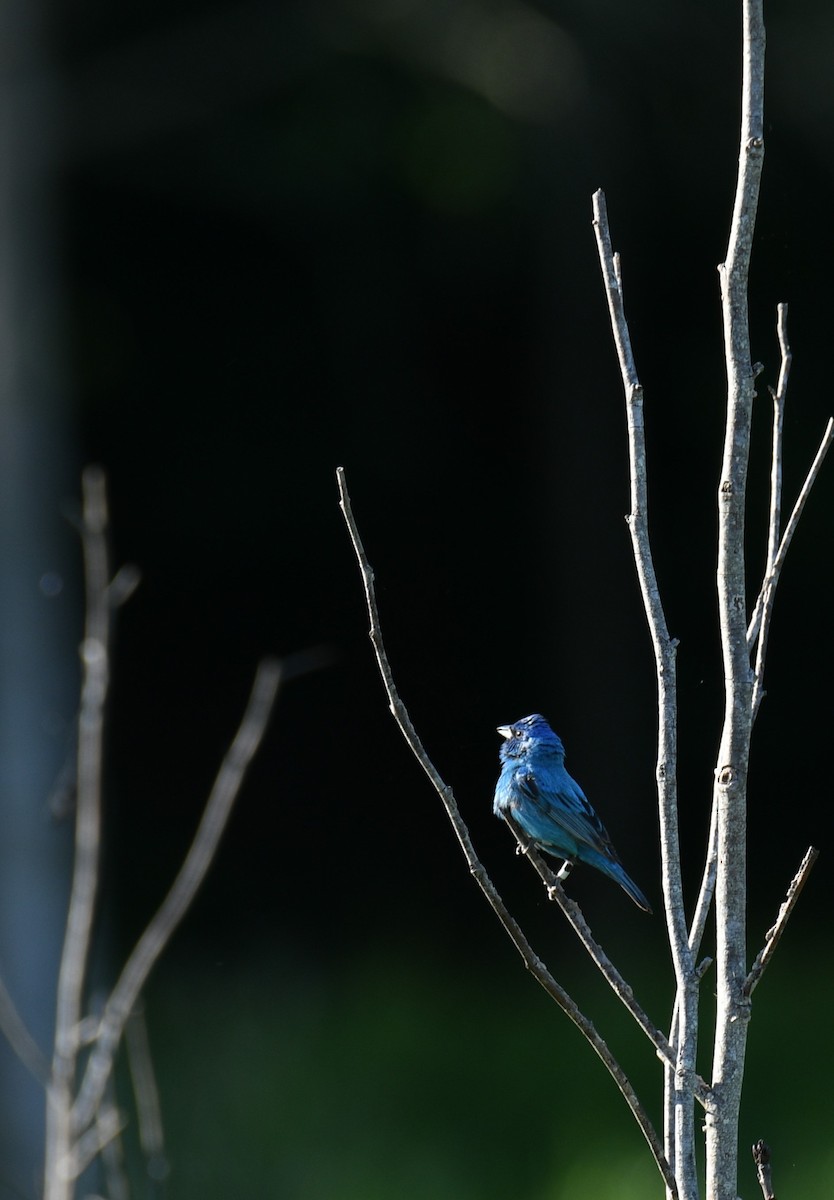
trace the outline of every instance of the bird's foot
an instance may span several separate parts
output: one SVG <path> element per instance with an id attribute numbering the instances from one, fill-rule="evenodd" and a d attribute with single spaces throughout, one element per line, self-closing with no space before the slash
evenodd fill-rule
<path id="1" fill-rule="evenodd" d="M 566 860 L 558 872 L 557 877 L 560 881 L 564 882 L 569 876 L 573 868 L 574 864 L 571 860 Z"/>

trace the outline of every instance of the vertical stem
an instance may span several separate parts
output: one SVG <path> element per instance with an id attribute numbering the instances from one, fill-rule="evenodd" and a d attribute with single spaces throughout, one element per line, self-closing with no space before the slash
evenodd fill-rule
<path id="1" fill-rule="evenodd" d="M 105 702 L 108 684 L 108 649 L 110 618 L 108 592 L 109 568 L 106 538 L 107 509 L 104 473 L 99 468 L 88 468 L 83 474 L 82 538 L 84 557 L 86 618 L 81 648 L 82 684 L 78 729 L 77 792 L 73 876 L 58 980 L 54 1053 L 47 1095 L 44 1197 L 48 1200 L 68 1200 L 75 1192 L 74 1144 L 71 1113 L 77 1066 L 83 999 L 98 883 L 101 811 L 102 739 Z"/>
<path id="2" fill-rule="evenodd" d="M 671 1161 L 681 1200 L 693 1200 L 698 1195 L 694 1148 L 694 1093 L 698 1022 L 698 985 L 688 939 L 682 888 L 677 797 L 677 732 L 676 641 L 669 635 L 656 575 L 649 536 L 647 470 L 642 387 L 638 378 L 625 312 L 619 256 L 613 250 L 604 193 L 600 190 L 593 195 L 594 225 L 612 327 L 625 394 L 629 453 L 631 507 L 628 522 L 641 591 L 655 657 L 659 717 L 656 777 L 658 794 L 664 910 L 677 986 L 678 1023 L 673 1030 L 676 1061 L 674 1072 L 665 1066 L 665 1155 Z"/>
<path id="3" fill-rule="evenodd" d="M 728 385 L 726 430 L 718 504 L 717 588 L 725 688 L 724 724 L 715 776 L 714 798 L 717 815 L 716 937 L 717 1011 L 713 1066 L 714 1111 L 707 1113 L 706 1189 L 709 1200 L 737 1200 L 738 1126 L 749 1009 L 743 990 L 746 975 L 746 795 L 751 725 L 752 680 L 748 648 L 744 544 L 746 489 L 754 379 L 751 361 L 747 296 L 750 259 L 763 160 L 764 32 L 762 0 L 743 0 L 743 79 L 739 171 L 727 258 L 719 269 Z"/>

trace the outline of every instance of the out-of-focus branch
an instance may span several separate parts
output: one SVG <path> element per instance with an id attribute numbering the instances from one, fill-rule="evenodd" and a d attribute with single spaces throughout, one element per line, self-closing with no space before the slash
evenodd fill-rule
<path id="1" fill-rule="evenodd" d="M 88 1164 L 109 1147 L 115 1162 L 114 1142 L 124 1125 L 108 1092 L 115 1054 L 143 984 L 194 898 L 212 862 L 249 765 L 262 740 L 282 676 L 282 664 L 272 659 L 260 663 L 242 722 L 224 758 L 197 831 L 172 888 L 129 957 L 98 1019 L 84 1016 L 84 996 L 98 881 L 104 717 L 109 673 L 109 639 L 113 611 L 128 598 L 139 580 L 135 569 L 123 569 L 111 581 L 106 537 L 108 519 L 104 473 L 97 467 L 84 471 L 81 529 L 85 569 L 85 627 L 82 645 L 83 679 L 78 725 L 75 855 L 67 924 L 59 975 L 54 1055 L 47 1081 L 47 1120 L 44 1177 L 44 1200 L 72 1200 L 77 1179 Z M 32 1050 L 6 1014 L 6 1029 L 11 1028 L 13 1045 L 22 1058 Z M 295 663 L 296 672 L 320 664 L 321 655 L 315 650 Z M 89 1041 L 91 1047 L 79 1082 L 79 1053 Z"/>
<path id="2" fill-rule="evenodd" d="M 147 1174 L 152 1181 L 159 1182 L 168 1174 L 168 1163 L 166 1158 L 161 1108 L 145 1018 L 144 1005 L 140 1002 L 134 1008 L 125 1030 L 125 1043 L 136 1106 L 139 1142 L 145 1158 Z"/>
<path id="3" fill-rule="evenodd" d="M 131 953 L 106 1004 L 73 1111 L 73 1129 L 78 1134 L 92 1119 L 103 1095 L 125 1024 L 152 969 L 193 900 L 209 869 L 227 824 L 248 768 L 262 740 L 276 697 L 281 676 L 281 662 L 267 659 L 260 663 L 241 724 L 223 760 L 196 833 L 182 866 L 168 894 Z"/>

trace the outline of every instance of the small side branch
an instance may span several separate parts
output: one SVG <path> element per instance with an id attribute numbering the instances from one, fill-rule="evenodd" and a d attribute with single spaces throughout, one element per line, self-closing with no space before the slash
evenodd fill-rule
<path id="1" fill-rule="evenodd" d="M 752 650 L 758 636 L 759 642 L 756 667 L 756 682 L 753 699 L 754 717 L 763 696 L 762 683 L 764 657 L 776 590 L 788 551 L 804 508 L 823 463 L 834 439 L 834 418 L 830 418 L 813 461 L 809 469 L 779 544 L 778 550 L 761 587 L 747 631 L 748 647 Z"/>
<path id="2" fill-rule="evenodd" d="M 777 332 L 781 354 L 780 372 L 776 391 L 771 390 L 773 401 L 773 423 L 771 465 L 771 482 L 767 557 L 762 585 L 747 630 L 748 650 L 756 649 L 755 678 L 752 700 L 752 710 L 754 719 L 764 695 L 763 680 L 768 637 L 776 589 L 789 547 L 805 504 L 834 437 L 834 420 L 829 420 L 818 450 L 809 470 L 784 533 L 780 530 L 782 487 L 783 432 L 785 403 L 792 358 L 787 331 L 787 304 L 779 304 L 777 308 Z"/>
<path id="3" fill-rule="evenodd" d="M 526 967 L 547 993 L 580 1030 L 606 1067 L 627 1103 L 647 1142 L 670 1195 L 677 1200 L 678 1193 L 673 1171 L 665 1156 L 658 1136 L 630 1081 L 591 1021 L 584 1015 L 570 996 L 558 983 L 535 953 L 519 925 L 511 915 L 475 852 L 468 829 L 460 813 L 451 788 L 445 783 L 422 745 L 394 683 L 393 674 L 384 646 L 376 599 L 373 570 L 365 552 L 351 505 L 344 470 L 341 466 L 337 471 L 340 505 L 357 559 L 365 593 L 366 607 L 370 624 L 369 634 L 388 699 L 390 711 L 407 744 L 439 795 L 462 850 L 471 874 L 521 956 Z"/>
<path id="4" fill-rule="evenodd" d="M 223 760 L 197 831 L 181 868 L 168 894 L 131 953 L 105 1006 L 94 1047 L 90 1055 L 73 1112 L 73 1127 L 77 1134 L 89 1125 L 102 1099 L 125 1024 L 152 969 L 193 900 L 206 875 L 217 850 L 248 768 L 262 740 L 273 707 L 281 677 L 281 663 L 264 659 L 259 665 L 246 710 L 238 730 Z"/>
<path id="5" fill-rule="evenodd" d="M 771 1152 L 768 1144 L 759 1139 L 752 1147 L 752 1153 L 757 1172 L 757 1176 L 763 1195 L 763 1200 L 777 1200 L 773 1189 L 772 1178 Z"/>
<path id="6" fill-rule="evenodd" d="M 775 924 L 767 932 L 764 946 L 757 956 L 745 981 L 743 991 L 745 996 L 750 996 L 760 980 L 774 953 L 801 892 L 819 855 L 819 851 L 813 847 L 809 847 L 798 870 L 789 886 L 785 900 L 780 907 Z"/>

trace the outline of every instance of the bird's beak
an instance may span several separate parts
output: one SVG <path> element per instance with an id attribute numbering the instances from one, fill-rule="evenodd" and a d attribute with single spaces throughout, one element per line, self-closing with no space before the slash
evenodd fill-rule
<path id="1" fill-rule="evenodd" d="M 512 737 L 513 733 L 511 726 L 501 726 L 497 727 L 497 731 L 503 738 L 508 739 Z"/>

